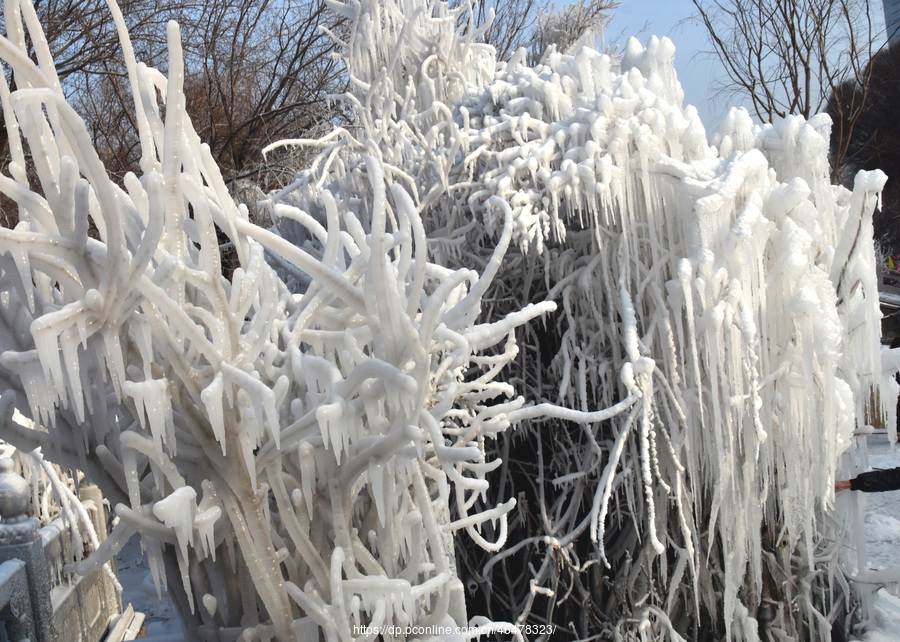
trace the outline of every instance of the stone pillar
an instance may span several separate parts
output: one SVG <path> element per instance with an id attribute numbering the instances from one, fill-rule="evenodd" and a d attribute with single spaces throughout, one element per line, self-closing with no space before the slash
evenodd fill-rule
<path id="1" fill-rule="evenodd" d="M 53 625 L 53 612 L 50 597 L 50 575 L 39 530 L 38 518 L 28 516 L 31 493 L 30 484 L 15 472 L 15 463 L 9 458 L 0 458 L 0 564 L 8 560 L 19 559 L 25 564 L 30 601 L 31 617 L 37 642 L 49 642 L 57 638 Z"/>

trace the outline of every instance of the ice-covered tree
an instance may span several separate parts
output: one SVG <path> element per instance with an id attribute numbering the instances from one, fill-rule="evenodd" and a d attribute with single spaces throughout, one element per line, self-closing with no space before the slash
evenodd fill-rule
<path id="1" fill-rule="evenodd" d="M 80 120 L 62 96 L 31 5 L 9 1 L 0 53 L 14 80 L 0 89 L 14 160 L 0 187 L 19 207 L 20 225 L 0 232 L 0 307 L 6 431 L 22 447 L 44 446 L 46 456 L 86 471 L 114 503 L 119 521 L 110 539 L 81 569 L 93 568 L 139 531 L 155 577 L 169 583 L 190 636 L 329 640 L 413 638 L 407 626 L 474 624 L 484 634 L 509 621 L 558 625 L 560 636 L 701 638 L 701 630 L 752 641 L 767 627 L 799 637 L 823 637 L 848 609 L 850 594 L 839 565 L 840 532 L 826 520 L 836 462 L 881 380 L 870 218 L 884 176 L 861 173 L 853 192 L 828 184 L 827 119 L 753 130 L 745 113 L 733 112 L 713 148 L 676 82 L 671 42 L 630 43 L 620 64 L 588 48 L 527 67 L 523 50 L 499 65 L 476 24 L 443 2 L 355 0 L 331 5 L 352 26 L 340 43 L 356 125 L 317 140 L 286 143 L 322 148 L 311 168 L 266 201 L 275 226 L 264 230 L 230 199 L 218 169 L 186 116 L 178 26 L 169 25 L 169 78 L 133 59 L 118 8 L 109 5 L 123 42 L 141 141 L 141 176 L 127 175 L 122 188 L 110 180 Z M 219 256 L 224 235 L 241 267 L 223 277 Z M 10 419 L 14 397 L 39 425 L 30 428 Z"/>
<path id="2" fill-rule="evenodd" d="M 473 607 L 521 623 L 551 622 L 581 637 L 605 627 L 627 637 L 649 629 L 697 639 L 704 633 L 754 639 L 769 627 L 793 636 L 822 635 L 843 623 L 852 595 L 836 565 L 841 534 L 826 517 L 836 462 L 882 379 L 870 220 L 884 177 L 862 174 L 853 193 L 829 185 L 827 119 L 790 119 L 778 126 L 754 129 L 745 111 L 731 114 L 712 148 L 693 108 L 686 108 L 672 66 L 672 43 L 652 39 L 645 50 L 632 41 L 620 63 L 587 48 L 572 56 L 550 54 L 535 68 L 526 67 L 524 53 L 501 65 L 469 34 L 453 34 L 450 18 L 399 3 L 360 11 L 365 37 L 349 43 L 347 57 L 361 131 L 353 142 L 334 140 L 315 167 L 277 197 L 309 212 L 319 185 L 352 185 L 362 149 L 375 146 L 402 181 L 415 185 L 435 255 L 443 265 L 485 265 L 496 237 L 514 245 L 498 274 L 488 312 L 499 317 L 527 302 L 553 299 L 559 306 L 548 327 L 529 327 L 511 379 L 533 399 L 585 411 L 638 400 L 613 420 L 583 424 L 576 417 L 531 421 L 501 437 L 497 450 L 505 465 L 493 475 L 487 503 L 510 495 L 520 500 L 507 550 L 485 554 L 458 547 Z M 291 223 L 279 222 L 288 237 Z"/>
<path id="3" fill-rule="evenodd" d="M 288 640 L 322 628 L 329 639 L 350 639 L 353 624 L 398 626 L 468 622 L 453 557 L 452 533 L 506 518 L 511 502 L 485 511 L 471 509 L 471 496 L 484 491 L 484 475 L 496 464 L 484 458 L 484 441 L 507 427 L 511 405 L 489 407 L 484 391 L 515 350 L 512 329 L 553 306 L 529 306 L 495 324 L 477 324 L 478 306 L 493 273 L 445 269 L 429 260 L 423 226 L 408 189 L 396 184 L 375 155 L 367 160 L 355 193 L 318 193 L 324 224 L 297 213 L 320 251 L 306 251 L 249 222 L 246 211 L 234 205 L 209 152 L 186 118 L 178 27 L 169 24 L 169 78 L 133 60 L 119 9 L 110 7 L 123 41 L 139 127 L 142 176 L 127 175 L 121 188 L 109 178 L 81 120 L 63 97 L 30 3 L 6 4 L 7 37 L 0 39 L 0 52 L 14 80 L 0 91 L 14 159 L 0 187 L 20 208 L 17 228 L 0 230 L 6 432 L 22 448 L 42 446 L 49 457 L 87 472 L 114 505 L 119 524 L 82 571 L 95 567 L 139 531 L 156 582 L 169 584 L 190 637 L 218 638 L 220 631 Z M 312 281 L 293 293 L 264 260 L 269 249 L 282 265 Z M 232 243 L 241 263 L 228 280 L 221 274 L 220 235 Z M 21 403 L 38 427 L 11 420 L 12 403 Z M 466 368 L 489 362 L 494 369 L 476 381 L 465 380 Z M 486 356 L 482 350 L 505 340 L 505 354 Z M 28 41 L 35 44 L 35 61 L 25 56 Z M 29 163 L 40 183 L 28 185 Z"/>

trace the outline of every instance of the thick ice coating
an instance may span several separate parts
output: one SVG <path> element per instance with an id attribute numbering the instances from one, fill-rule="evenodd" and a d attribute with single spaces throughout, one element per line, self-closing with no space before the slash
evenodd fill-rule
<path id="1" fill-rule="evenodd" d="M 95 562 L 139 531 L 158 583 L 175 571 L 186 631 L 243 630 L 246 639 L 364 639 L 403 640 L 409 627 L 466 625 L 486 635 L 510 626 L 468 615 L 456 538 L 483 550 L 470 590 L 490 593 L 506 562 L 523 551 L 526 595 L 510 607 L 510 620 L 532 623 L 570 599 L 604 606 L 592 632 L 622 639 L 686 638 L 712 613 L 730 639 L 756 640 L 765 626 L 799 637 L 824 635 L 846 586 L 839 564 L 840 533 L 826 521 L 836 463 L 855 429 L 893 400 L 871 393 L 883 383 L 871 219 L 885 176 L 861 173 L 852 192 L 828 184 L 827 119 L 788 119 L 777 127 L 753 128 L 745 113 L 733 111 L 711 145 L 693 107 L 684 107 L 669 40 L 630 41 L 620 61 L 591 49 L 549 54 L 533 68 L 522 53 L 499 65 L 462 8 L 413 0 L 329 2 L 351 27 L 342 46 L 356 126 L 310 142 L 322 152 L 294 183 L 263 201 L 275 224 L 264 230 L 232 197 L 185 111 L 184 70 L 177 24 L 169 24 L 169 78 L 135 60 L 118 7 L 109 3 L 123 42 L 141 149 L 140 174 L 112 182 L 48 60 L 30 61 L 28 43 L 44 46 L 31 4 L 8 1 L 0 55 L 15 79 L 0 91 L 13 161 L 0 190 L 18 206 L 20 224 L 0 231 L 0 375 L 46 431 L 8 422 L 10 439 L 84 471 L 102 487 L 121 521 Z M 504 494 L 508 459 L 494 442 L 511 429 L 530 441 L 531 488 L 553 505 L 532 506 L 538 531 L 518 539 L 528 509 Z M 222 234 L 234 246 L 238 264 L 226 279 L 218 249 Z M 596 579 L 588 586 L 564 583 L 566 568 Z"/>

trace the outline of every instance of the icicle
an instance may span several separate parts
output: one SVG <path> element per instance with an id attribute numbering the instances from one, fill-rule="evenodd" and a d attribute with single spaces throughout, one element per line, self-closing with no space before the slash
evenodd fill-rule
<path id="1" fill-rule="evenodd" d="M 188 571 L 223 543 L 234 569 L 249 569 L 255 588 L 207 584 L 198 594 L 208 614 L 223 622 L 260 612 L 272 619 L 239 635 L 286 638 L 316 626 L 349 640 L 351 623 L 468 623 L 454 566 L 453 533 L 463 529 L 499 563 L 517 553 L 547 556 L 534 570 L 527 610 L 566 599 L 551 583 L 589 535 L 608 564 L 626 560 L 633 582 L 611 600 L 610 623 L 618 636 L 680 636 L 720 576 L 728 634 L 752 638 L 756 633 L 748 602 L 763 581 L 761 525 L 782 522 L 790 577 L 822 577 L 813 545 L 835 540 L 823 515 L 839 456 L 847 447 L 887 372 L 880 350 L 871 216 L 885 177 L 862 173 L 852 194 L 829 184 L 826 119 L 794 120 L 754 129 L 746 111 L 729 113 L 713 149 L 693 107 L 684 108 L 668 40 L 629 41 L 619 71 L 599 52 L 549 53 L 537 68 L 527 67 L 521 51 L 506 65 L 477 40 L 485 31 L 445 4 L 367 0 L 331 6 L 352 25 L 342 49 L 357 127 L 300 143 L 323 153 L 267 203 L 278 227 L 262 230 L 236 202 L 185 112 L 185 68 L 176 25 L 168 25 L 169 78 L 135 60 L 120 10 L 109 5 L 122 43 L 138 131 L 142 176 L 126 175 L 124 189 L 110 181 L 85 128 L 63 98 L 33 11 L 7 1 L 7 36 L 0 53 L 17 86 L 0 85 L 12 161 L 1 186 L 20 209 L 20 227 L 2 232 L 3 367 L 62 453 L 98 457 L 121 484 L 132 508 L 117 506 L 125 530 L 140 527 L 156 584 L 165 583 L 160 542 L 175 543 L 184 588 L 191 593 Z M 513 424 L 548 417 L 587 425 L 566 435 L 575 445 L 547 455 L 538 439 L 536 491 L 551 479 L 561 487 L 535 538 L 502 551 L 512 499 L 486 509 L 493 437 Z M 514 343 L 517 327 L 553 310 L 547 335 L 563 332 L 550 371 Z M 218 267 L 216 228 L 230 239 L 240 264 L 228 282 Z M 524 383 L 528 397 L 561 397 L 557 403 L 529 405 L 503 377 Z M 216 475 L 198 506 L 192 487 L 202 471 Z M 824 635 L 828 626 L 809 606 L 810 636 Z M 614 518 L 623 536 L 605 551 L 605 530 Z M 549 292 L 548 300 L 523 308 L 519 297 Z M 500 630 L 500 624 L 477 622 L 482 634 Z M 241 453 L 226 453 L 226 436 Z M 720 559 L 714 542 L 729 543 Z"/>
<path id="2" fill-rule="evenodd" d="M 204 404 L 207 412 L 209 422 L 215 438 L 221 446 L 223 456 L 227 455 L 226 448 L 225 421 L 223 407 L 223 392 L 224 378 L 222 370 L 217 372 L 208 386 L 201 391 L 201 400 Z"/>
<path id="3" fill-rule="evenodd" d="M 196 514 L 193 519 L 193 528 L 197 530 L 203 550 L 203 557 L 211 555 L 214 562 L 215 560 L 215 543 L 214 530 L 215 522 L 222 516 L 222 509 L 218 506 L 213 506 L 205 510 Z"/>
<path id="4" fill-rule="evenodd" d="M 163 443 L 167 446 L 170 453 L 174 456 L 176 452 L 176 444 L 170 398 L 168 392 L 166 379 L 153 379 L 148 381 L 138 382 L 125 381 L 123 385 L 123 392 L 134 400 L 137 411 L 137 417 L 142 428 L 149 428 L 155 447 L 161 459 L 163 456 Z"/>
<path id="5" fill-rule="evenodd" d="M 342 415 L 342 410 L 339 404 L 333 403 L 320 405 L 316 410 L 315 415 L 318 423 L 325 448 L 329 448 L 329 442 L 337 463 L 340 465 L 342 444 L 342 440 L 339 421 Z"/>
<path id="6" fill-rule="evenodd" d="M 169 528 L 174 530 L 178 545 L 178 562 L 185 590 L 190 604 L 193 605 L 192 590 L 187 568 L 188 560 L 188 549 L 193 543 L 193 526 L 195 522 L 197 509 L 196 500 L 196 491 L 187 485 L 174 490 L 171 494 L 153 504 L 153 514 Z"/>
<path id="7" fill-rule="evenodd" d="M 376 510 L 380 525 L 384 528 L 387 515 L 385 501 L 385 486 L 384 482 L 385 470 L 385 465 L 374 458 L 370 458 L 368 466 L 369 480 L 371 487 L 371 492 L 376 506 Z"/>
<path id="8" fill-rule="evenodd" d="M 123 447 L 121 456 L 130 503 L 133 510 L 139 511 L 142 504 L 140 492 L 140 481 L 137 469 L 137 453 L 134 449 Z"/>
<path id="9" fill-rule="evenodd" d="M 157 598 L 162 600 L 162 592 L 167 586 L 167 581 L 161 543 L 157 540 L 150 537 L 146 537 L 142 536 L 142 544 L 148 559 L 148 563 L 153 581 L 157 591 Z"/>
<path id="10" fill-rule="evenodd" d="M 316 483 L 315 450 L 313 446 L 308 442 L 302 442 L 299 447 L 299 453 L 302 491 L 310 521 L 313 519 L 314 506 L 313 499 Z"/>
<path id="11" fill-rule="evenodd" d="M 203 605 L 210 617 L 215 616 L 217 609 L 217 602 L 216 597 L 208 593 L 203 595 L 202 600 Z"/>

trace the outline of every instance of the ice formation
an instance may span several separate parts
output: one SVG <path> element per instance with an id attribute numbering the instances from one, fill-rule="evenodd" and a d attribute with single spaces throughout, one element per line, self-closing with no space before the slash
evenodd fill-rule
<path id="1" fill-rule="evenodd" d="M 110 181 L 80 119 L 64 99 L 31 4 L 8 1 L 0 53 L 16 81 L 0 90 L 13 159 L 0 191 L 18 204 L 20 224 L 0 231 L 1 375 L 49 433 L 7 422 L 11 440 L 86 471 L 113 503 L 119 520 L 109 544 L 80 567 L 88 571 L 139 531 L 157 581 L 170 584 L 190 635 L 277 639 L 407 639 L 409 627 L 473 625 L 447 639 L 488 634 L 507 625 L 467 615 L 462 577 L 491 594 L 511 556 L 526 554 L 524 592 L 506 605 L 516 624 L 554 620 L 554 604 L 595 604 L 564 626 L 636 639 L 692 637 L 706 617 L 730 639 L 756 640 L 765 626 L 793 635 L 824 637 L 845 605 L 846 587 L 837 564 L 838 536 L 827 522 L 835 465 L 882 380 L 871 219 L 884 176 L 861 173 L 852 192 L 828 184 L 826 119 L 754 129 L 745 113 L 733 111 L 712 147 L 693 107 L 683 107 L 669 40 L 631 41 L 621 62 L 587 48 L 570 55 L 552 52 L 535 68 L 525 66 L 523 53 L 500 65 L 462 9 L 408 0 L 332 2 L 352 26 L 343 47 L 357 127 L 303 143 L 323 149 L 311 168 L 266 202 L 276 226 L 262 229 L 230 198 L 217 167 L 185 115 L 179 29 L 169 25 L 169 78 L 133 59 L 121 12 L 109 3 L 123 43 L 141 144 L 141 175 Z M 506 490 L 510 425 L 536 443 L 536 531 L 525 534 L 526 512 Z M 240 265 L 228 279 L 221 272 L 218 233 L 233 243 Z M 519 342 L 515 332 L 542 315 L 550 329 Z M 552 364 L 542 369 L 539 339 L 551 341 Z M 471 541 L 485 553 L 470 558 Z"/>

